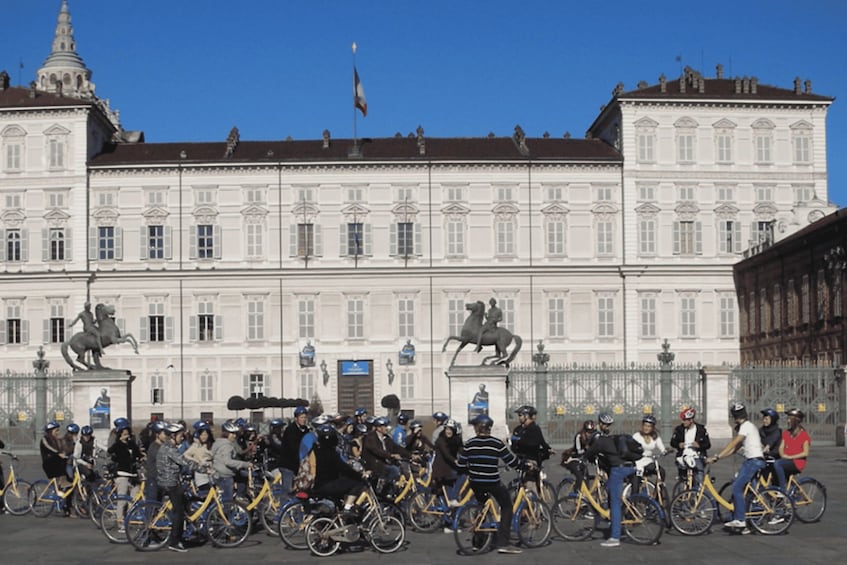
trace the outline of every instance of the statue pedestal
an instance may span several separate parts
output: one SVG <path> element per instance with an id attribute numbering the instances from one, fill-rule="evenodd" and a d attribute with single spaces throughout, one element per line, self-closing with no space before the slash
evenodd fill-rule
<path id="1" fill-rule="evenodd" d="M 508 369 L 499 365 L 479 365 L 477 366 L 452 366 L 446 372 L 449 382 L 450 416 L 462 425 L 465 439 L 473 436 L 473 432 L 469 424 L 470 420 L 480 413 L 485 413 L 495 421 L 491 436 L 506 440 L 510 434 L 506 424 L 506 384 Z M 480 396 L 481 388 L 484 384 L 485 400 L 481 401 Z"/>
<path id="2" fill-rule="evenodd" d="M 99 431 L 108 431 L 112 426 L 112 421 L 119 417 L 125 417 L 131 421 L 131 407 L 132 403 L 131 384 L 136 378 L 129 371 L 106 369 L 102 370 L 75 371 L 71 379 L 72 385 L 73 411 L 76 423 L 81 426 L 90 425 L 95 431 L 95 435 Z M 108 433 L 99 435 L 103 440 Z"/>

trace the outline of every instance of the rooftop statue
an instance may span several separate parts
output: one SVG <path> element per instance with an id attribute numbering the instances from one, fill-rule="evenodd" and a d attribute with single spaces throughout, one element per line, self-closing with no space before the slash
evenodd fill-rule
<path id="1" fill-rule="evenodd" d="M 488 318 L 489 324 L 483 323 L 486 316 L 485 305 L 482 301 L 467 303 L 464 309 L 471 311 L 462 328 L 460 336 L 449 336 L 442 347 L 442 352 L 446 351 L 447 345 L 453 340 L 461 342 L 450 362 L 451 368 L 455 363 L 456 358 L 463 348 L 470 343 L 477 344 L 477 353 L 484 347 L 493 345 L 495 349 L 495 355 L 486 355 L 481 362 L 482 365 L 492 364 L 509 366 L 522 347 L 522 338 L 503 327 L 497 327 L 497 322 L 502 321 L 502 311 L 496 307 L 496 300 L 492 298 L 490 302 L 492 310 L 496 309 Z M 515 345 L 511 352 L 507 350 L 514 340 Z"/>
<path id="2" fill-rule="evenodd" d="M 84 308 L 68 326 L 72 327 L 78 320 L 83 322 L 83 330 L 73 335 L 61 345 L 61 351 L 64 358 L 73 370 L 109 369 L 101 364 L 100 360 L 106 347 L 114 344 L 131 343 L 136 354 L 138 353 L 138 344 L 135 338 L 130 334 L 122 335 L 114 320 L 115 309 L 112 305 L 97 304 L 92 315 L 90 302 L 86 302 Z M 72 360 L 69 350 L 73 351 L 77 356 L 76 360 Z M 87 354 L 92 361 L 86 360 Z"/>

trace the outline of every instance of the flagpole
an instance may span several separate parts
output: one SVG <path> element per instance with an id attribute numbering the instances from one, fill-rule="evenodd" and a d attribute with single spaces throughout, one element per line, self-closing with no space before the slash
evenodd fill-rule
<path id="1" fill-rule="evenodd" d="M 355 41 L 352 44 L 352 54 L 354 71 L 353 80 L 353 103 L 352 107 L 353 117 L 353 149 L 352 151 L 355 156 L 359 154 L 357 138 L 357 119 L 356 110 L 357 112 L 356 103 L 356 81 L 355 77 L 356 69 L 356 57 L 357 45 Z"/>

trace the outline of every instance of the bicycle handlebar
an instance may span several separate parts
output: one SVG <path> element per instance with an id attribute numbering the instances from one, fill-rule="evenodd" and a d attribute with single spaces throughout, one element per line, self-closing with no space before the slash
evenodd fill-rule
<path id="1" fill-rule="evenodd" d="M 14 454 L 10 452 L 7 451 L 4 451 L 0 452 L 3 455 L 9 456 L 13 461 L 18 461 L 18 457 Z"/>

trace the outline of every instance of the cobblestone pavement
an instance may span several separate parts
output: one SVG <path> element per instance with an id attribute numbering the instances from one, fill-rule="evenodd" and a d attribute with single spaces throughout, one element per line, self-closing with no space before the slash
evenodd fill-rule
<path id="1" fill-rule="evenodd" d="M 328 563 L 400 563 L 404 565 L 443 564 L 458 562 L 495 564 L 517 562 L 522 564 L 560 562 L 617 564 L 702 564 L 730 563 L 734 565 L 791 561 L 832 565 L 844 559 L 844 524 L 847 513 L 847 449 L 835 447 L 815 447 L 805 475 L 817 477 L 828 489 L 828 507 L 822 520 L 816 524 L 794 523 L 785 536 L 730 535 L 715 527 L 710 534 L 698 537 L 685 537 L 667 530 L 657 546 L 639 546 L 626 541 L 618 548 L 603 548 L 598 545 L 607 532 L 597 531 L 592 541 L 570 542 L 554 539 L 546 546 L 535 549 L 527 549 L 520 555 L 487 554 L 467 557 L 457 555 L 453 536 L 444 533 L 422 534 L 408 531 L 406 546 L 396 554 L 382 555 L 368 549 L 343 553 L 322 560 Z M 43 519 L 2 515 L 0 519 L 0 555 L 4 564 L 93 564 L 154 562 L 158 564 L 173 563 L 196 563 L 206 565 L 215 560 L 220 563 L 251 562 L 316 563 L 319 559 L 307 553 L 286 549 L 278 539 L 260 532 L 252 535 L 241 548 L 227 550 L 215 549 L 209 545 L 193 548 L 186 554 L 178 554 L 164 550 L 154 553 L 137 552 L 131 546 L 111 544 L 88 520 L 55 516 Z M 719 485 L 728 480 L 736 469 L 738 461 L 722 461 L 714 466 L 713 473 Z M 39 466 L 34 458 L 26 457 L 18 469 L 22 477 L 32 479 L 40 477 Z M 550 479 L 557 481 L 564 475 L 564 470 L 549 464 Z"/>

